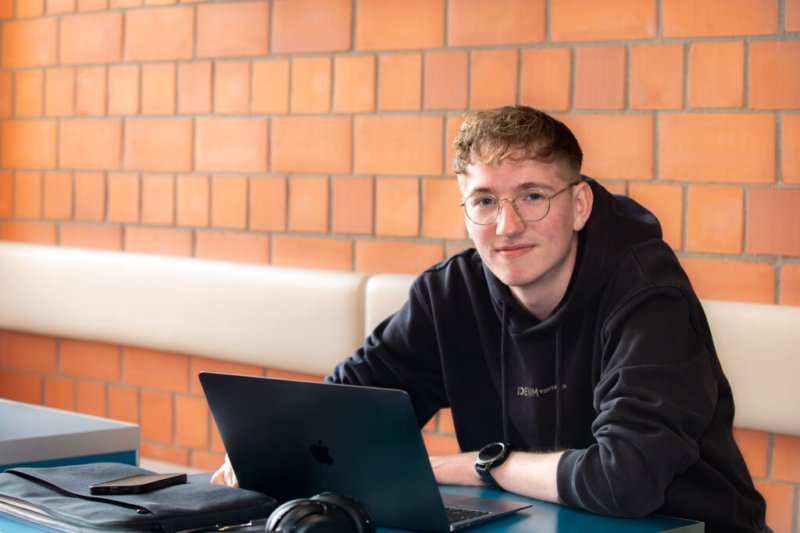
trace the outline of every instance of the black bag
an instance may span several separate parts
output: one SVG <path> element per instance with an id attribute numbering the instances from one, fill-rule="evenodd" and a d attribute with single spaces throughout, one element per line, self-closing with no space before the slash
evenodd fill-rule
<path id="1" fill-rule="evenodd" d="M 117 463 L 93 463 L 49 468 L 14 468 L 0 474 L 0 513 L 41 524 L 59 531 L 109 531 L 113 530 L 167 532 L 247 523 L 252 520 L 267 517 L 276 505 L 275 499 L 260 493 L 236 488 L 210 484 L 206 479 L 201 480 L 189 478 L 189 482 L 141 494 L 99 496 L 90 494 L 89 485 L 136 475 L 154 473 L 134 466 Z"/>

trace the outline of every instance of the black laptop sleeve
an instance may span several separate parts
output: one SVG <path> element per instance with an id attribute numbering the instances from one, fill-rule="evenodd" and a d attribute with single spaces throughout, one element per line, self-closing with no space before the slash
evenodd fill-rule
<path id="1" fill-rule="evenodd" d="M 154 473 L 134 466 L 117 463 L 94 463 L 89 464 L 47 468 L 14 468 L 0 474 L 0 513 L 32 522 L 60 531 L 107 531 L 114 530 L 167 532 L 239 524 L 268 516 L 277 504 L 273 498 L 257 492 L 211 484 L 204 480 L 190 478 L 189 482 L 141 494 L 97 496 L 90 494 L 90 485 L 129 476 Z"/>

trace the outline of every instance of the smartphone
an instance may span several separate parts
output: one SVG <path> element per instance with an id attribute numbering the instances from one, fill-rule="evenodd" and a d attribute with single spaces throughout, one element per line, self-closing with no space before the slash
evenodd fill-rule
<path id="1" fill-rule="evenodd" d="M 101 483 L 95 484 L 90 486 L 90 493 L 96 495 L 112 495 L 135 494 L 148 492 L 174 485 L 185 483 L 188 476 L 184 473 L 173 473 L 171 474 L 159 474 L 137 475 Z"/>

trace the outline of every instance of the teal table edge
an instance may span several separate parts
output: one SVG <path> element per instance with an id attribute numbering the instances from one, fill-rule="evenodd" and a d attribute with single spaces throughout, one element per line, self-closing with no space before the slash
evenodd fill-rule
<path id="1" fill-rule="evenodd" d="M 92 463 L 103 462 L 113 462 L 134 465 L 138 465 L 138 454 L 137 450 L 123 450 L 123 451 L 86 455 L 71 457 L 62 457 L 51 459 L 35 461 L 28 461 L 16 463 L 0 465 L 0 472 L 4 471 L 11 468 L 23 467 L 50 467 Z"/>

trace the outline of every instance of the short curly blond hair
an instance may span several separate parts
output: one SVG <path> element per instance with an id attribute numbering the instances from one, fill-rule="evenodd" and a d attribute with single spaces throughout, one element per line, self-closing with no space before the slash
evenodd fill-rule
<path id="1" fill-rule="evenodd" d="M 477 162 L 489 164 L 506 160 L 516 161 L 533 160 L 549 163 L 557 162 L 565 164 L 566 169 L 577 178 L 580 174 L 583 156 L 582 151 L 576 138 L 566 125 L 545 113 L 536 109 L 522 105 L 513 105 L 493 109 L 483 110 L 470 113 L 463 122 L 453 143 L 454 151 L 452 167 L 457 175 L 465 174 L 467 165 Z"/>

